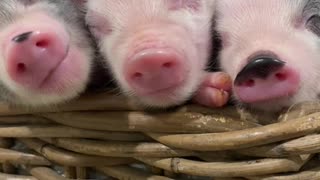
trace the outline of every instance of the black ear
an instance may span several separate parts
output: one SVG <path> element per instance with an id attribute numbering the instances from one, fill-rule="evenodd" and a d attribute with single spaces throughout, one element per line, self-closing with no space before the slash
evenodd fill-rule
<path id="1" fill-rule="evenodd" d="M 303 10 L 303 16 L 306 21 L 306 28 L 314 33 L 318 36 L 320 37 L 320 0 L 308 0 Z"/>

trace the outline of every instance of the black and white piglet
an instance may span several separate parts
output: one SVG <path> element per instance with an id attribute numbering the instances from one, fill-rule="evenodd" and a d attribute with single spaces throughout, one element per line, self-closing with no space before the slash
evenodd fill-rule
<path id="1" fill-rule="evenodd" d="M 14 104 L 30 106 L 49 105 L 67 101 L 77 96 L 84 91 L 89 80 L 94 55 L 88 33 L 85 29 L 84 17 L 84 13 L 81 12 L 76 0 L 6 0 L 0 2 L 0 100 Z"/>

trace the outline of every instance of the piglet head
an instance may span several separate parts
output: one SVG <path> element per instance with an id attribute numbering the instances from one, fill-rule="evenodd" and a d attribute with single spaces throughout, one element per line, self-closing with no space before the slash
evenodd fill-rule
<path id="1" fill-rule="evenodd" d="M 276 0 L 261 1 L 251 0 L 241 0 L 237 1 L 221 1 L 217 2 L 217 30 L 221 37 L 223 46 L 220 55 L 221 65 L 224 70 L 231 75 L 234 81 L 234 98 L 242 104 L 258 109 L 274 111 L 293 104 L 305 101 L 315 100 L 320 92 L 320 83 L 318 83 L 320 67 L 320 48 L 319 44 L 320 32 L 320 1 L 316 0 L 284 0 L 280 1 Z"/>
<path id="2" fill-rule="evenodd" d="M 196 89 L 202 79 L 210 48 L 210 24 L 213 11 L 213 1 L 209 2 L 202 0 L 161 0 L 157 1 L 143 0 L 129 0 L 107 1 L 98 0 L 96 1 L 88 1 L 88 11 L 86 20 L 92 32 L 98 41 L 102 53 L 106 58 L 111 68 L 117 83 L 124 93 L 137 99 L 145 105 L 159 107 L 165 107 L 179 104 L 187 100 Z"/>

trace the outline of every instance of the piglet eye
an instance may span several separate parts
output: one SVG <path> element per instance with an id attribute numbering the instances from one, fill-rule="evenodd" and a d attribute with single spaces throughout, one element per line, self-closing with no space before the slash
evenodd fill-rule
<path id="1" fill-rule="evenodd" d="M 313 32 L 314 33 L 318 36 L 320 37 L 320 16 L 318 15 L 314 15 L 312 16 L 307 20 L 306 24 L 306 28 Z"/>

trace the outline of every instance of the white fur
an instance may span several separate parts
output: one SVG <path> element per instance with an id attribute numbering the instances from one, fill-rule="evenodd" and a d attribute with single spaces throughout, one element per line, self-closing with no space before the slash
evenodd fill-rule
<path id="1" fill-rule="evenodd" d="M 124 93 L 137 98 L 145 105 L 162 107 L 180 104 L 189 98 L 199 85 L 204 75 L 204 71 L 208 58 L 211 40 L 210 37 L 211 20 L 214 10 L 213 5 L 213 1 L 200 0 L 201 6 L 199 11 L 193 11 L 189 9 L 181 9 L 174 11 L 170 11 L 168 7 L 171 0 L 119 0 L 115 1 L 107 0 L 97 0 L 93 1 L 88 1 L 88 12 L 93 11 L 106 19 L 110 24 L 113 31 L 100 39 L 100 49 L 102 53 L 106 58 L 113 71 L 114 76 Z M 150 97 L 138 97 L 125 80 L 123 74 L 123 70 L 125 59 L 137 48 L 135 47 L 148 40 L 156 41 L 162 43 L 168 47 L 174 48 L 185 56 L 188 74 L 183 85 L 161 100 Z M 145 40 L 140 40 L 141 37 L 146 38 Z"/>
<path id="2" fill-rule="evenodd" d="M 217 1 L 217 30 L 222 36 L 224 46 L 221 51 L 220 58 L 222 68 L 235 79 L 240 70 L 244 67 L 249 56 L 259 51 L 271 51 L 289 66 L 297 70 L 300 74 L 301 82 L 299 91 L 294 96 L 263 103 L 255 104 L 251 104 L 251 107 L 267 110 L 278 110 L 283 107 L 299 102 L 306 101 L 315 100 L 320 90 L 318 80 L 320 76 L 320 54 L 319 37 L 307 30 L 301 22 L 302 10 L 306 1 L 302 0 L 249 0 L 225 1 Z M 238 99 L 236 93 L 234 98 Z"/>
<path id="3" fill-rule="evenodd" d="M 64 88 L 62 92 L 46 93 L 38 92 L 24 87 L 12 81 L 7 72 L 6 67 L 6 61 L 4 55 L 5 47 L 4 43 L 8 42 L 8 35 L 15 29 L 21 29 L 25 25 L 35 24 L 39 22 L 33 22 L 33 17 L 42 13 L 55 18 L 54 14 L 57 15 L 57 7 L 49 5 L 47 1 L 41 2 L 37 2 L 36 4 L 29 6 L 25 6 L 15 1 L 7 2 L 7 5 L 15 15 L 14 17 L 15 21 L 11 23 L 1 30 L 0 37 L 1 46 L 0 55 L 0 81 L 10 92 L 10 96 L 2 98 L 13 104 L 28 106 L 51 105 L 67 101 L 77 96 L 84 91 L 89 80 L 90 69 L 93 57 L 93 49 L 88 46 L 90 42 L 81 42 L 83 45 L 78 55 L 80 58 L 76 60 L 81 64 L 79 70 L 84 74 L 80 76 L 75 72 L 68 72 L 68 76 L 63 79 L 64 86 L 68 86 L 68 89 Z M 85 35 L 83 30 L 76 31 L 75 29 L 80 27 L 73 27 L 57 19 L 57 22 L 61 23 L 61 27 L 66 27 L 65 30 L 69 33 L 71 32 L 75 34 L 70 34 L 70 44 L 69 51 L 73 51 L 78 48 L 74 43 L 80 39 L 89 40 L 84 37 L 79 37 Z"/>

